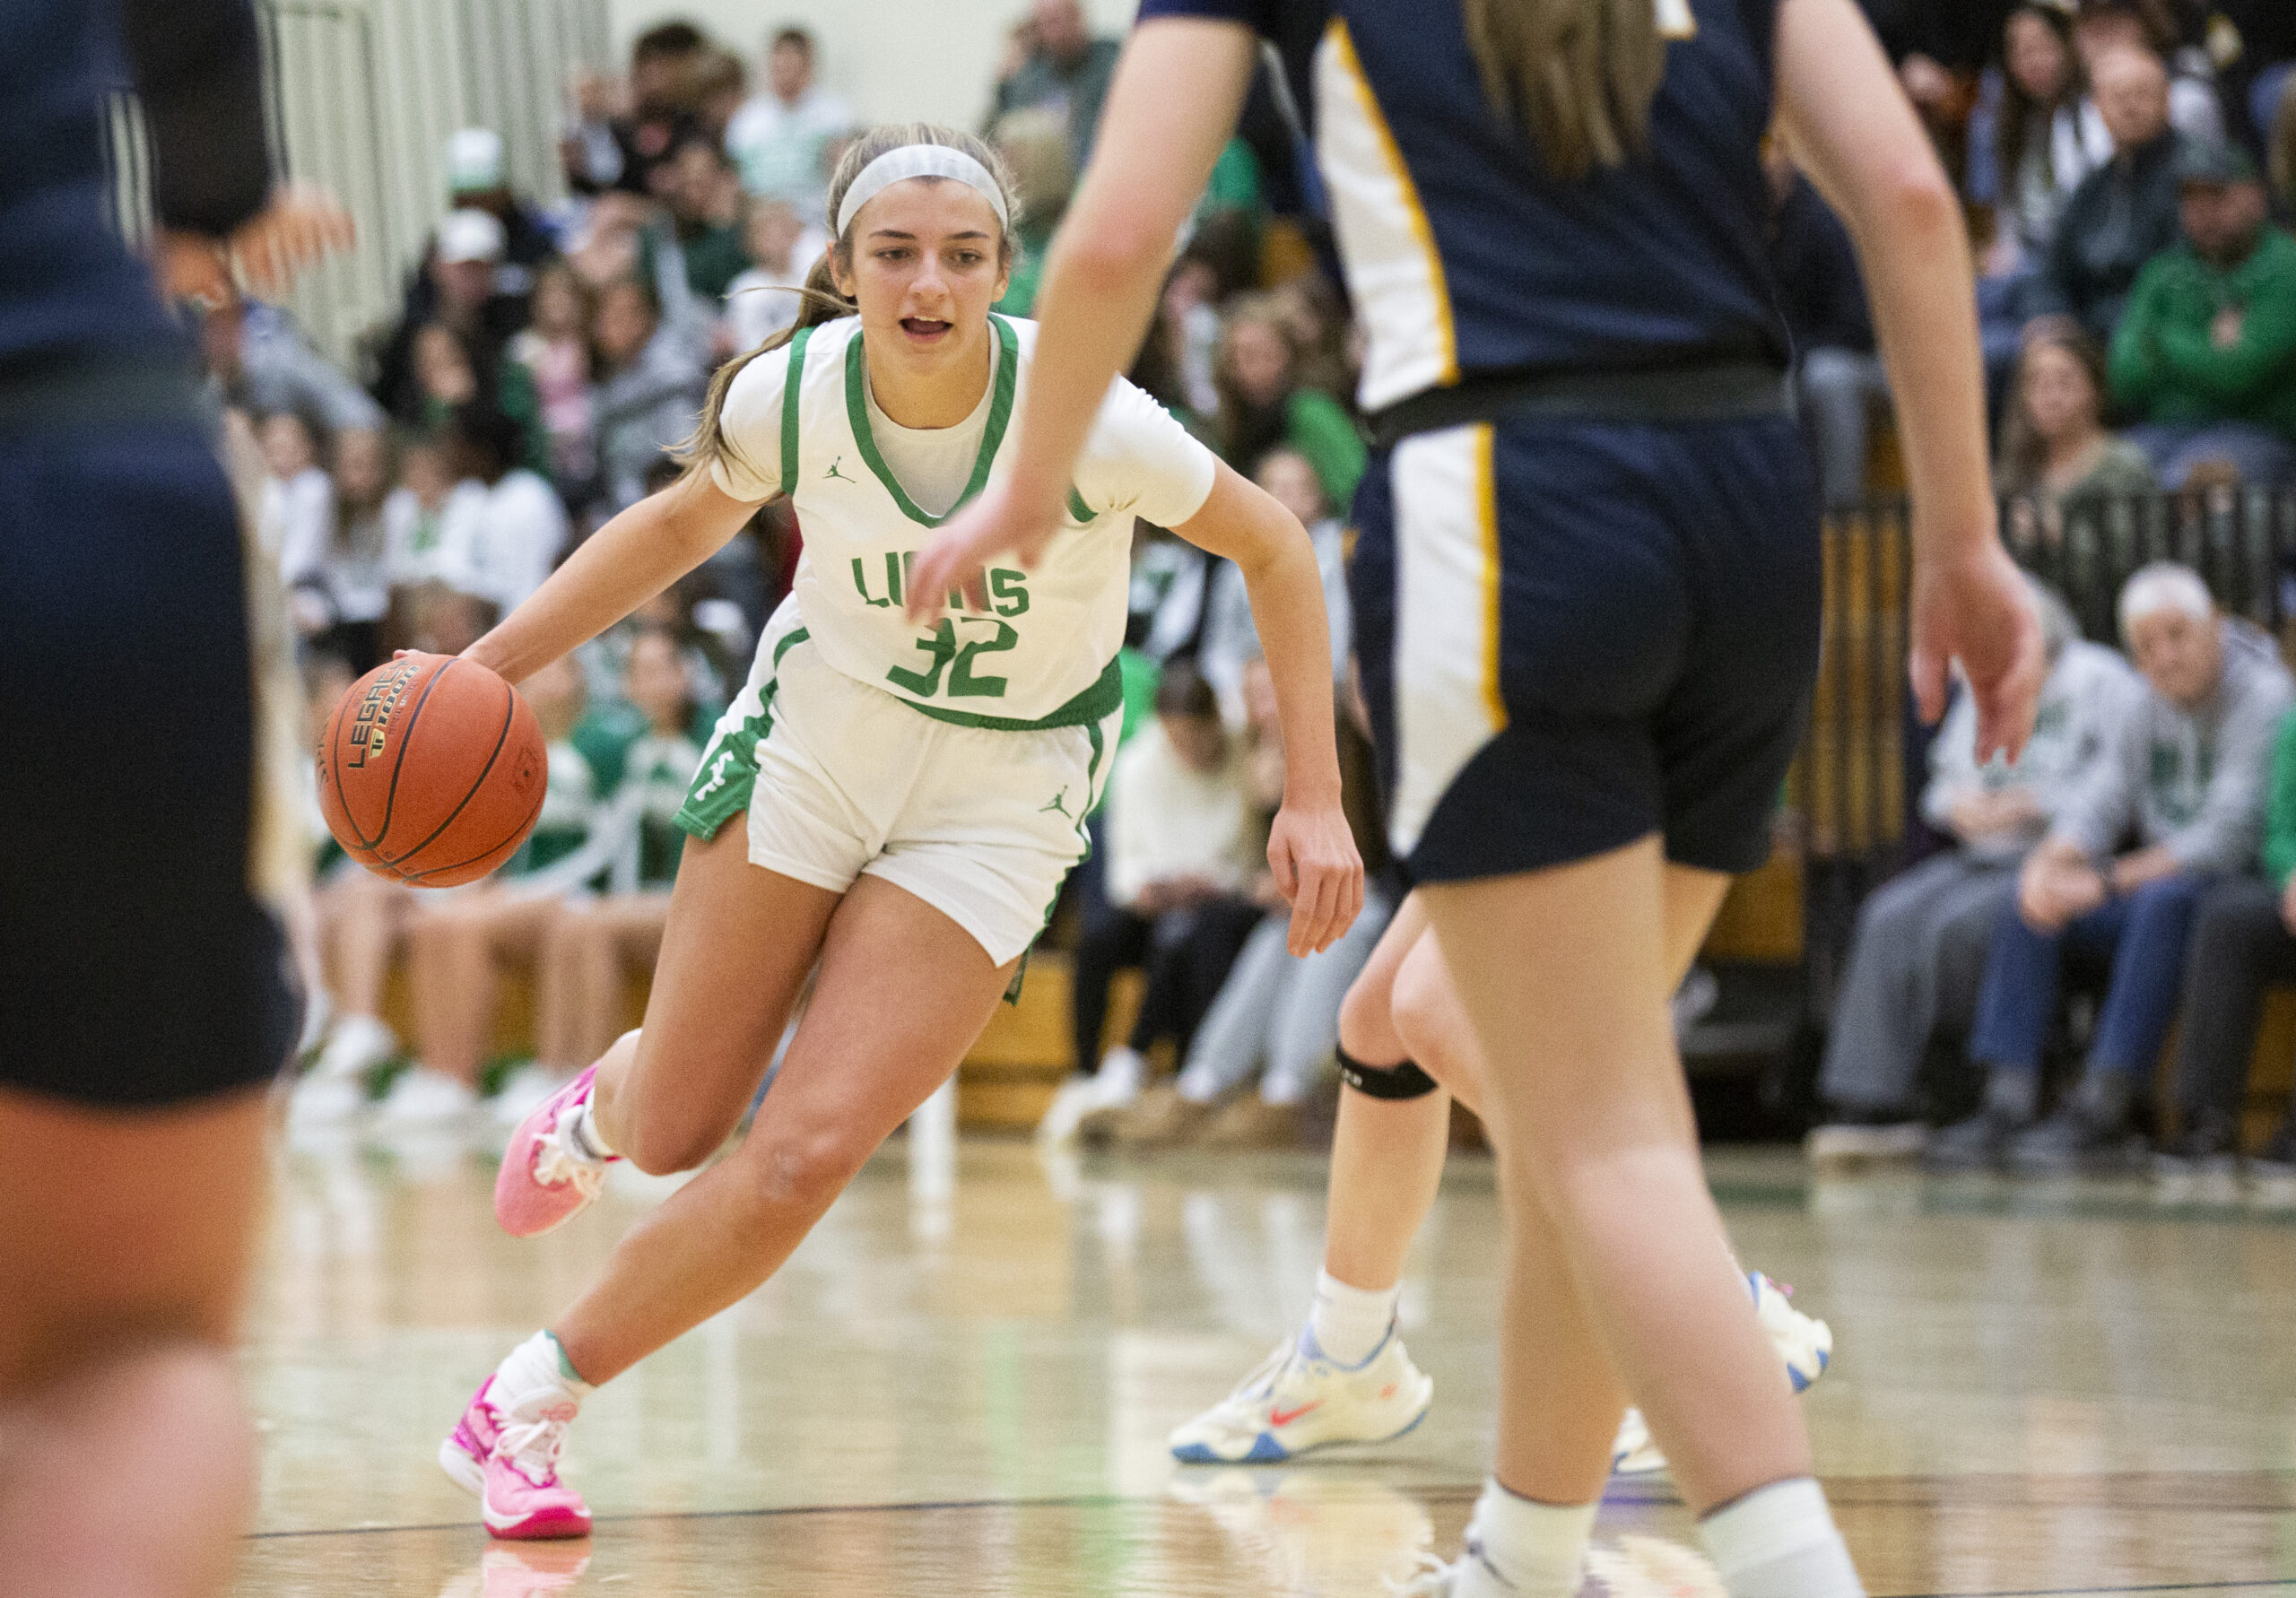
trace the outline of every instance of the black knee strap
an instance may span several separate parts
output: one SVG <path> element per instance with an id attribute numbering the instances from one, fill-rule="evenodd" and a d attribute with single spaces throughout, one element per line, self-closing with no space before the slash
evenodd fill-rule
<path id="1" fill-rule="evenodd" d="M 1387 1067 L 1370 1066 L 1352 1057 L 1344 1047 L 1335 1047 L 1341 1079 L 1351 1088 L 1374 1099 L 1392 1101 L 1411 1100 L 1436 1091 L 1439 1084 L 1409 1059 Z"/>

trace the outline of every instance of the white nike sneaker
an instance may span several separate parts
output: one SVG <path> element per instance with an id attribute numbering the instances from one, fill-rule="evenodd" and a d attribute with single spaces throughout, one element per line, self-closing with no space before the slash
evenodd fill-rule
<path id="1" fill-rule="evenodd" d="M 1399 1437 L 1417 1426 L 1431 1403 L 1432 1382 L 1412 1363 L 1393 1327 L 1378 1348 L 1362 1365 L 1350 1368 L 1303 1351 L 1295 1341 L 1280 1347 L 1222 1402 L 1173 1431 L 1167 1441 L 1176 1460 L 1190 1463 L 1269 1463 L 1283 1462 L 1309 1451 L 1338 1445 L 1382 1443 Z"/>
<path id="2" fill-rule="evenodd" d="M 1079 1073 L 1071 1075 L 1063 1082 L 1036 1128 L 1036 1140 L 1047 1145 L 1060 1145 L 1074 1140 L 1083 1116 L 1096 1107 L 1097 1082 L 1092 1076 Z"/>
<path id="3" fill-rule="evenodd" d="M 398 1039 L 389 1027 L 373 1016 L 344 1014 L 336 1019 L 326 1043 L 309 1073 L 314 1076 L 361 1076 L 398 1053 Z"/>
<path id="4" fill-rule="evenodd" d="M 419 1064 L 403 1072 L 378 1106 L 372 1125 L 378 1132 L 444 1129 L 468 1119 L 479 1102 L 472 1087 L 450 1076 Z"/>
<path id="5" fill-rule="evenodd" d="M 1789 1298 L 1790 1291 L 1758 1272 L 1748 1273 L 1747 1281 L 1754 1299 L 1758 1320 L 1782 1359 L 1796 1394 L 1805 1393 L 1829 1368 L 1832 1341 L 1830 1326 L 1823 1321 L 1793 1309 Z M 1665 1469 L 1665 1459 L 1655 1445 L 1639 1409 L 1627 1411 L 1613 1446 L 1613 1472 L 1622 1474 L 1642 1474 Z"/>
<path id="6" fill-rule="evenodd" d="M 1430 1551 L 1418 1554 L 1414 1567 L 1401 1578 L 1390 1577 L 1385 1585 L 1396 1598 L 1511 1598 L 1518 1590 L 1500 1577 L 1482 1555 L 1470 1524 L 1465 1548 L 1457 1560 L 1447 1563 Z"/>
<path id="7" fill-rule="evenodd" d="M 318 1133 L 344 1126 L 366 1108 L 369 1099 L 364 1075 L 331 1075 L 314 1069 L 297 1081 L 289 1096 L 287 1115 L 290 1132 Z"/>

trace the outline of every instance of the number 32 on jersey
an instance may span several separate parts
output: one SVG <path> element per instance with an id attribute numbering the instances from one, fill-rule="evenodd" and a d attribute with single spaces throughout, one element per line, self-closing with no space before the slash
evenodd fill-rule
<path id="1" fill-rule="evenodd" d="M 896 666 L 887 672 L 887 681 L 916 698 L 935 698 L 945 688 L 948 698 L 1003 698 L 1009 680 L 975 671 L 978 658 L 1013 650 L 1021 637 L 1011 622 L 1031 608 L 1024 572 L 996 568 L 988 573 L 987 610 L 975 610 L 965 595 L 952 591 L 948 599 L 954 615 L 942 619 L 932 631 L 915 639 L 915 647 L 927 657 L 918 670 Z M 882 593 L 872 593 L 868 563 L 858 556 L 851 560 L 852 578 L 863 600 L 875 608 L 903 604 L 905 579 L 918 551 L 887 551 L 883 559 Z"/>

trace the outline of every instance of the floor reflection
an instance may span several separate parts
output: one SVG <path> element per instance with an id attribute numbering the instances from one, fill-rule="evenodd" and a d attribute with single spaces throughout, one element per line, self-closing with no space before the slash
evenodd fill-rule
<path id="1" fill-rule="evenodd" d="M 599 1516 L 591 1542 L 547 1549 L 491 1547 L 431 1452 L 482 1374 L 581 1287 L 626 1227 L 675 1185 L 619 1176 L 594 1215 L 522 1244 L 492 1227 L 486 1151 L 319 1149 L 286 1158 L 246 1364 L 266 1446 L 260 1528 L 240 1594 L 1375 1594 L 1423 1548 L 1452 1552 L 1488 1453 L 1500 1227 L 1488 1164 L 1461 1162 L 1408 1268 L 1405 1333 L 1439 1387 L 1429 1422 L 1378 1456 L 1277 1472 L 1176 1470 L 1161 1439 L 1248 1369 L 1303 1314 L 1321 1243 L 1324 1167 L 1309 1157 L 1047 1162 L 1023 1144 L 965 1142 L 916 1185 L 899 1143 L 879 1157 L 774 1281 L 601 1393 L 574 1433 L 568 1470 Z M 2296 1258 L 2292 1212 L 2104 1185 L 2026 1189 L 1896 1178 L 1813 1187 L 1788 1157 L 1718 1158 L 1712 1173 L 1741 1252 L 1834 1323 L 1837 1363 L 1805 1403 L 1822 1471 L 1876 1596 L 2296 1585 L 2296 1339 L 2286 1336 Z M 1605 1506 L 1601 1534 L 1689 1541 L 1693 1529 L 1662 1482 L 1622 1484 Z"/>

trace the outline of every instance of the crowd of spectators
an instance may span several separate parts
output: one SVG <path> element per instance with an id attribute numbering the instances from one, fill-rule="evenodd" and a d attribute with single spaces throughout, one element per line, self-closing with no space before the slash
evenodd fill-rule
<path id="1" fill-rule="evenodd" d="M 826 246 L 826 183 L 859 115 L 821 79 L 813 36 L 778 26 L 744 51 L 677 20 L 639 34 L 623 75 L 578 81 L 558 144 L 568 198 L 544 206 L 515 187 L 499 132 L 470 127 L 448 141 L 439 218 L 355 378 L 317 356 L 277 308 L 252 303 L 207 309 L 202 336 L 217 396 L 257 422 L 266 469 L 261 517 L 305 642 L 314 707 L 395 647 L 462 647 L 606 518 L 670 479 L 715 367 L 788 326 Z M 2296 812 L 2266 818 L 2265 761 L 2287 683 L 2266 639 L 2210 612 L 2192 582 L 2153 571 L 2123 598 L 2133 670 L 2044 593 L 2054 666 L 2036 745 L 2015 769 L 1976 765 L 1964 710 L 1941 734 L 1924 815 L 1946 847 L 1874 897 L 1848 976 L 1822 1083 L 1835 1116 L 1816 1145 L 1866 1153 L 1926 1142 L 1935 1160 L 2059 1165 L 2125 1146 L 2175 1003 L 2183 947 L 2225 948 L 2213 1029 L 2185 1029 L 2177 1135 L 2223 1142 L 2258 992 L 2296 964 L 2279 888 L 2296 855 Z M 2296 482 L 2296 243 L 2284 230 L 2296 173 L 2296 6 L 2270 0 L 1863 0 L 1970 209 L 2000 490 L 2017 533 L 2052 537 L 2074 507 L 2193 485 Z M 1349 939 L 1310 961 L 1289 959 L 1260 853 L 1283 761 L 1240 573 L 1153 527 L 1136 538 L 1125 743 L 1054 936 L 1072 950 L 1071 1035 L 1080 1067 L 1043 1129 L 1135 1147 L 1288 1142 L 1328 1064 L 1340 997 L 1397 897 L 1389 882 Z M 407 1124 L 465 1114 L 504 1063 L 487 1059 L 504 963 L 530 963 L 539 991 L 537 1057 L 510 1074 L 509 1113 L 613 1033 L 622 972 L 649 960 L 674 850 L 662 826 L 710 722 L 795 566 L 800 530 L 770 507 L 727 550 L 644 612 L 529 687 L 552 742 L 551 809 L 519 865 L 483 890 L 415 897 L 349 873 L 326 890 L 335 1020 L 307 1091 L 315 1116 L 350 1103 L 384 1060 L 412 1055 L 380 1114 Z M 1262 73 L 1179 249 L 1133 378 L 1310 528 L 1334 622 L 1333 678 L 1366 857 L 1384 856 L 1350 669 L 1344 521 L 1367 456 L 1352 402 L 1355 345 L 1275 89 Z M 1780 310 L 1825 501 L 1839 508 L 1873 496 L 1889 393 L 1849 234 L 1780 143 L 1769 157 Z M 1022 195 L 1007 314 L 1029 314 L 1048 245 L 1089 154 L 1118 47 L 1091 33 L 1076 0 L 1036 0 L 1013 29 L 981 117 Z M 2059 961 L 2079 980 L 2105 951 L 2116 974 L 2087 1027 L 2087 1069 L 2052 1116 L 2039 1086 L 2060 1048 Z M 1942 1049 L 1986 1067 L 1980 1115 L 1933 1138 L 1910 1125 L 1928 1107 Z M 382 1025 L 382 973 L 402 954 L 416 974 L 413 1038 Z M 1141 969 L 1137 1020 L 1110 1028 L 1117 971 Z M 2256 830 L 2280 840 L 2268 882 L 2251 871 Z"/>

